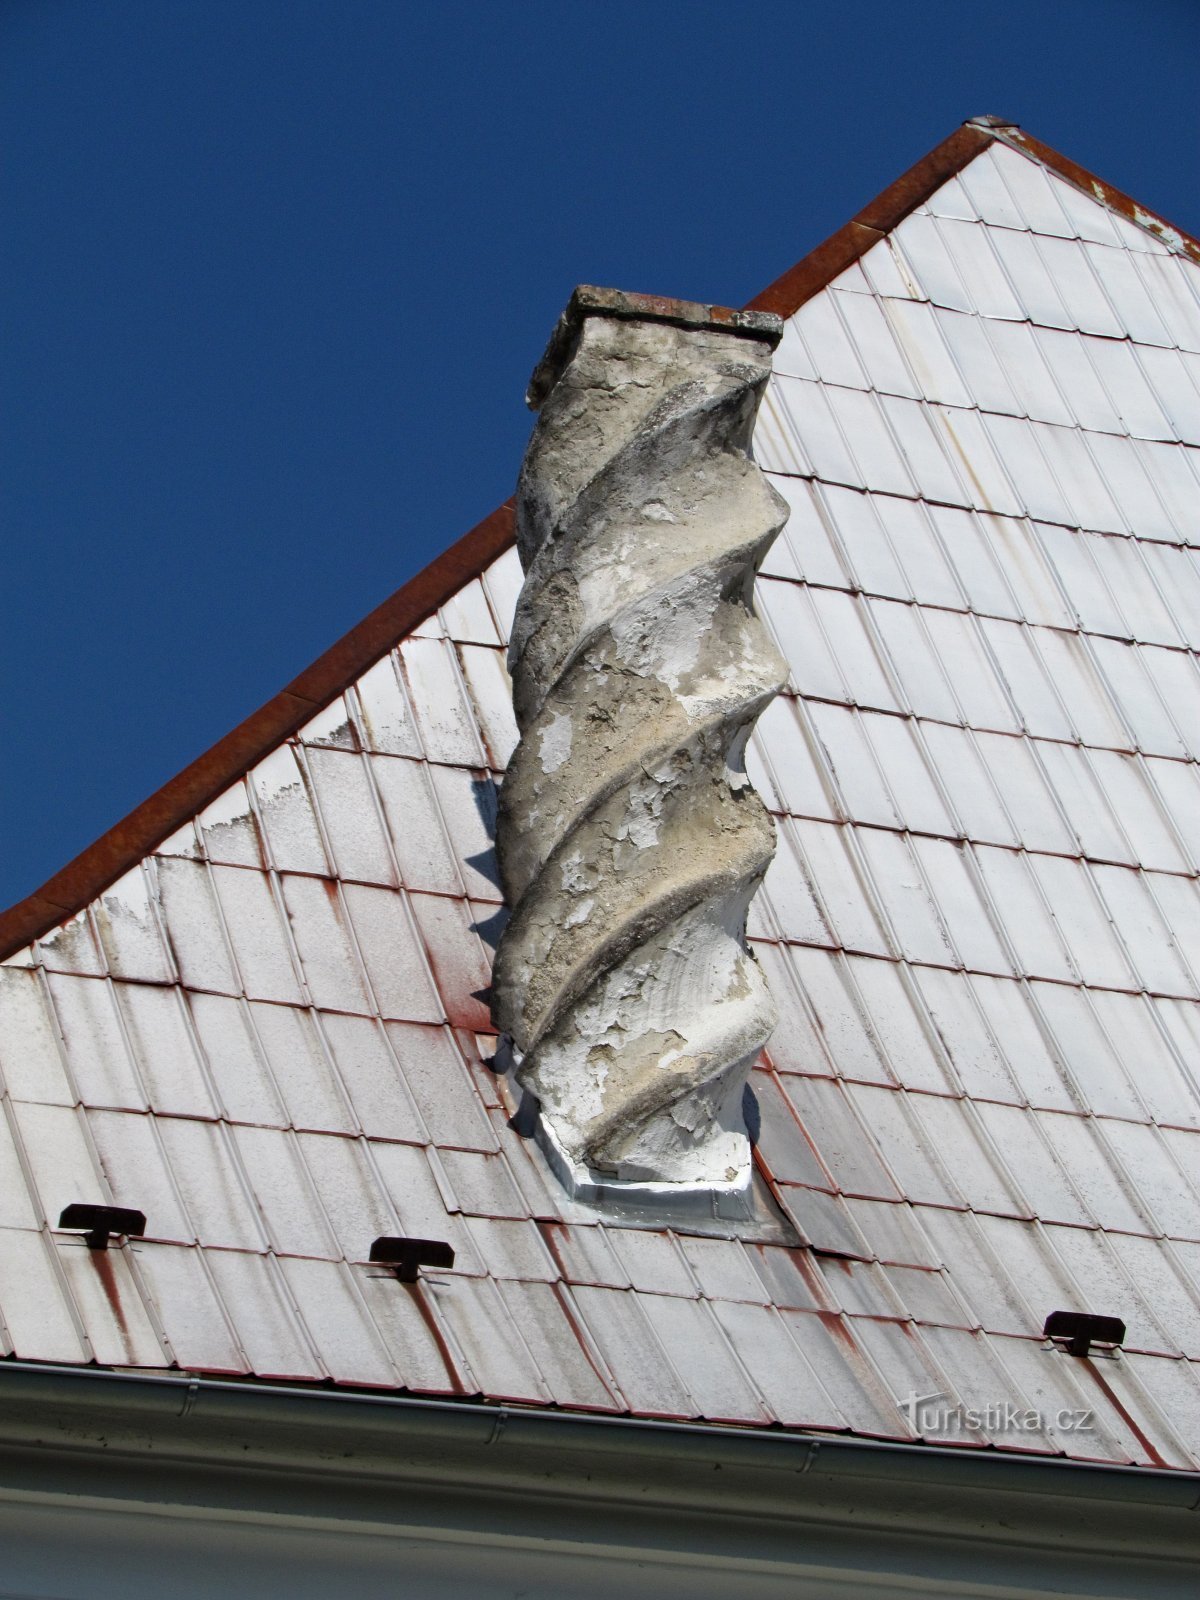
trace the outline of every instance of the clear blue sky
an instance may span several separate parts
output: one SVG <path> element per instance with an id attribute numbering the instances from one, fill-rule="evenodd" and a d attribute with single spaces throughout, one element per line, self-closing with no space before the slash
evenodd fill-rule
<path id="1" fill-rule="evenodd" d="M 739 305 L 785 269 L 969 115 L 998 111 L 1193 232 L 1200 230 L 1197 115 L 1200 3 L 1192 0 L 1009 0 L 1005 4 L 840 2 L 417 4 L 386 0 L 0 0 L 0 408 L 4 746 L 0 782 L 0 906 L 24 895 L 281 686 L 356 620 L 510 493 L 529 426 L 523 385 L 557 313 L 577 280 Z"/>

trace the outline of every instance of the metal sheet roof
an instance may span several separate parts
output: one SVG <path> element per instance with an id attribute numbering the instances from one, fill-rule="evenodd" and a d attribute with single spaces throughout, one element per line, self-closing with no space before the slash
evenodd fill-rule
<path id="1" fill-rule="evenodd" d="M 502 655 L 520 574 L 511 549 L 466 581 L 437 612 L 74 918 L 0 965 L 0 1340 L 15 1358 L 188 1369 L 907 1438 L 1176 1466 L 1200 1464 L 1200 483 L 1200 269 L 1164 230 L 1145 229 L 1009 144 L 993 140 L 791 317 L 755 444 L 794 512 L 759 581 L 759 604 L 791 665 L 792 681 L 755 736 L 752 775 L 779 819 L 779 850 L 750 928 L 784 1018 L 756 1073 L 760 1169 L 807 1244 L 794 1247 L 614 1225 L 565 1198 L 513 1117 L 485 1006 L 492 950 L 503 915 L 492 846 L 495 788 L 515 738 Z M 104 1199 L 146 1211 L 147 1239 L 99 1256 L 53 1226 L 67 1202 Z M 1042 1320 L 1064 1306 L 1123 1316 L 1130 1329 L 1123 1355 L 1086 1361 L 1045 1348 Z M 373 1237 L 396 1232 L 448 1240 L 457 1260 L 408 1286 L 366 1261 Z M 945 1397 L 915 1416 L 909 1395 Z"/>

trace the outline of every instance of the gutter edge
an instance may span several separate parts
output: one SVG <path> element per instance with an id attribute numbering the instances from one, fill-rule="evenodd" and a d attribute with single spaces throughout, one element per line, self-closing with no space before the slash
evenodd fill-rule
<path id="1" fill-rule="evenodd" d="M 39 1423 L 53 1410 L 105 1413 L 117 1402 L 126 1418 L 153 1416 L 165 1423 L 204 1419 L 215 1425 L 300 1425 L 318 1434 L 323 1415 L 368 1434 L 410 1445 L 413 1433 L 483 1446 L 559 1445 L 600 1454 L 713 1462 L 806 1475 L 820 1463 L 817 1475 L 924 1483 L 959 1489 L 1087 1499 L 1192 1511 L 1200 1509 L 1200 1472 L 908 1443 L 805 1431 L 772 1430 L 553 1410 L 520 1405 L 432 1399 L 395 1394 L 232 1381 L 187 1374 L 162 1374 L 23 1362 L 0 1362 L 1 1449 L 14 1402 L 37 1405 Z"/>

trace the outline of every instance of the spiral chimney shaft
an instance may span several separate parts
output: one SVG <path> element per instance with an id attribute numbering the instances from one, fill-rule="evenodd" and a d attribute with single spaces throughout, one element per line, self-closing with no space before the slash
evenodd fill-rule
<path id="1" fill-rule="evenodd" d="M 576 291 L 531 382 L 530 404 L 541 411 L 523 464 L 517 496 L 517 540 L 525 572 L 509 655 L 520 740 L 503 783 L 498 835 L 501 870 L 512 915 L 498 949 L 493 980 L 493 1017 L 514 1043 L 520 1081 L 539 1101 L 542 1143 L 567 1185 L 581 1195 L 662 1184 L 706 1190 L 744 1187 L 751 1159 L 743 1111 L 745 1076 L 776 1021 L 774 1006 L 745 938 L 746 910 L 775 850 L 774 825 L 744 775 L 743 752 L 754 722 L 784 681 L 787 671 L 752 609 L 753 574 L 787 517 L 787 506 L 749 457 L 752 429 L 782 325 L 776 317 L 582 287 Z"/>

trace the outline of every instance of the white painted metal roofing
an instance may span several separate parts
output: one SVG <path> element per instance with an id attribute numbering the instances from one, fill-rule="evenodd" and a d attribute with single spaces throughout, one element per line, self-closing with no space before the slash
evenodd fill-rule
<path id="1" fill-rule="evenodd" d="M 1200 1465 L 1200 268 L 1025 156 L 996 143 L 790 320 L 755 448 L 794 512 L 759 581 L 759 604 L 792 666 L 792 686 L 762 718 L 752 773 L 779 820 L 779 850 L 750 928 L 784 1016 L 754 1083 L 761 1111 L 760 1166 L 808 1245 L 797 1248 L 607 1225 L 566 1199 L 510 1118 L 484 998 L 501 907 L 491 844 L 495 784 L 515 740 L 502 648 L 521 575 L 512 551 L 80 917 L 0 967 L 0 1339 L 18 1359 L 204 1370 L 911 1439 L 910 1394 L 947 1396 L 922 1419 L 927 1437 L 1117 1461 Z M 146 1211 L 147 1239 L 100 1257 L 54 1227 L 64 1204 L 103 1199 Z M 1059 1307 L 1117 1314 L 1129 1324 L 1122 1355 L 1085 1361 L 1046 1348 L 1042 1320 Z M 449 1240 L 457 1262 L 409 1287 L 365 1263 L 371 1239 L 394 1231 Z M 1017 1429 L 1004 1405 L 1041 1418 Z"/>

